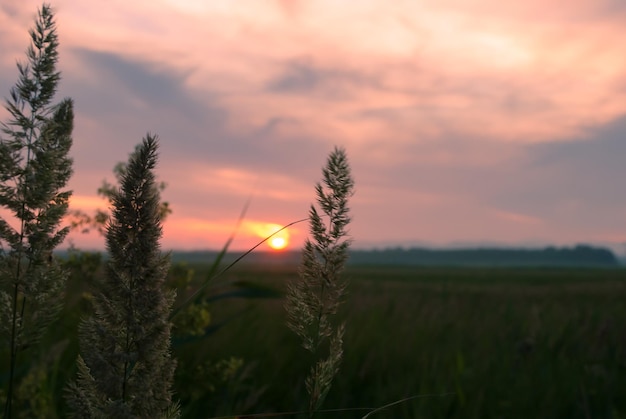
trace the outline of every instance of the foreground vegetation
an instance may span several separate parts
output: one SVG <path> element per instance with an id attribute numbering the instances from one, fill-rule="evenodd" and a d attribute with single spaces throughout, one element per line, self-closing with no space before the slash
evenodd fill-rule
<path id="1" fill-rule="evenodd" d="M 344 334 L 344 361 L 323 406 L 328 409 L 374 408 L 405 398 L 417 396 L 371 416 L 389 418 L 618 418 L 626 416 L 626 399 L 622 396 L 626 383 L 626 304 L 626 269 L 523 269 L 350 267 L 347 272 L 351 282 L 342 314 L 350 326 Z M 303 381 L 311 365 L 297 337 L 286 327 L 283 296 L 288 281 L 296 277 L 296 266 L 240 265 L 236 266 L 215 283 L 210 295 L 252 295 L 265 298 L 218 299 L 211 302 L 211 329 L 193 339 L 178 337 L 174 330 L 173 357 L 179 360 L 174 385 L 175 397 L 181 401 L 182 417 L 207 418 L 222 415 L 306 411 L 308 403 Z M 57 403 L 68 380 L 75 376 L 75 361 L 78 349 L 75 330 L 80 318 L 88 312 L 88 285 L 73 275 L 69 282 L 65 308 L 49 342 L 48 367 L 39 385 L 39 402 L 49 400 L 49 410 L 63 418 L 66 407 Z M 362 418 L 369 410 L 320 413 L 319 418 Z M 193 264 L 193 282 L 201 281 L 210 266 Z M 175 280 L 173 275 L 181 266 L 170 271 L 170 282 Z M 256 294 L 242 294 L 243 290 L 257 290 Z M 294 414 L 282 417 L 306 417 Z"/>
<path id="2" fill-rule="evenodd" d="M 60 225 L 67 214 L 71 191 L 63 190 L 72 173 L 72 162 L 68 155 L 72 143 L 73 103 L 69 98 L 56 105 L 51 104 L 61 75 L 56 68 L 59 46 L 53 9 L 46 3 L 38 10 L 25 63 L 17 63 L 19 78 L 5 106 L 11 118 L 0 124 L 0 206 L 10 216 L 0 215 L 0 356 L 9 366 L 0 393 L 0 401 L 4 406 L 4 417 L 54 417 L 60 394 L 49 386 L 49 374 L 57 374 L 55 367 L 78 328 L 80 343 L 77 380 L 65 376 L 65 386 L 55 382 L 53 388 L 63 387 L 72 418 L 171 418 L 180 416 L 179 403 L 172 400 L 172 387 L 176 363 L 170 354 L 172 327 L 183 339 L 205 339 L 211 330 L 206 289 L 220 261 L 215 261 L 206 277 L 193 290 L 189 270 L 178 270 L 183 275 L 166 284 L 170 258 L 160 251 L 161 224 L 170 207 L 160 201 L 160 187 L 153 172 L 158 158 L 156 137 L 148 134 L 126 163 L 116 169 L 120 189 L 107 183 L 98 192 L 109 199 L 111 214 L 99 210 L 94 218 L 79 212 L 79 219 L 69 224 L 76 229 L 96 225 L 106 238 L 108 256 L 105 279 L 97 272 L 101 259 L 75 251 L 64 263 L 53 255 L 72 227 Z M 300 278 L 292 282 L 287 300 L 289 327 L 303 339 L 303 346 L 316 358 L 305 382 L 310 401 L 307 413 L 311 419 L 323 403 L 342 358 L 343 325 L 337 327 L 334 320 L 345 286 L 341 276 L 350 242 L 344 229 L 350 221 L 348 199 L 353 193 L 353 183 L 345 150 L 336 146 L 323 169 L 323 181 L 315 185 L 318 206 L 310 206 L 309 219 L 312 240 L 306 241 Z M 66 280 L 70 274 L 79 281 L 92 312 L 74 309 L 84 317 L 77 328 L 64 330 L 68 340 L 45 342 L 43 336 L 50 332 L 59 312 L 72 304 L 62 304 Z M 230 376 L 238 370 L 242 360 L 231 357 L 225 364 L 205 364 L 211 371 Z M 172 304 L 178 291 L 185 297 L 172 312 Z M 58 328 L 71 316 L 68 311 L 60 318 Z M 225 254 L 232 237 L 222 250 Z"/>

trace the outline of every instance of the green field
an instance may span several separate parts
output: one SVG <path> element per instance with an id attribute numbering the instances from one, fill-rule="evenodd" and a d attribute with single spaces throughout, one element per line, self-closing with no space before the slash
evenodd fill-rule
<path id="1" fill-rule="evenodd" d="M 325 404 L 327 408 L 378 407 L 403 398 L 421 396 L 378 413 L 382 418 L 601 418 L 626 417 L 626 270 L 393 268 L 354 268 L 347 271 L 351 281 L 350 294 L 343 315 L 347 324 L 344 363 Z M 202 407 L 212 414 L 296 411 L 305 405 L 303 380 L 311 361 L 284 323 L 283 299 L 259 300 L 241 299 L 215 303 L 212 311 L 215 322 L 231 319 L 224 327 L 204 342 L 179 347 L 180 354 L 200 360 L 208 358 L 217 360 L 231 356 L 243 358 L 249 370 L 240 384 L 245 391 L 230 390 L 208 399 Z M 293 268 L 236 267 L 227 277 L 230 281 L 246 280 L 283 290 L 286 282 L 295 275 Z M 320 415 L 329 418 L 363 417 L 363 410 Z"/>
<path id="2" fill-rule="evenodd" d="M 406 398 L 412 398 L 375 414 L 370 418 L 626 418 L 626 269 L 567 269 L 349 267 L 347 274 L 352 280 L 342 316 L 346 321 L 345 360 L 323 407 L 330 409 L 372 409 Z M 174 355 L 179 361 L 175 389 L 185 417 L 206 418 L 223 415 L 286 412 L 304 409 L 307 401 L 303 382 L 312 361 L 285 325 L 284 301 L 279 295 L 272 298 L 224 298 L 211 303 L 212 326 L 222 326 L 205 337 L 190 341 L 178 336 L 174 343 Z M 84 296 L 85 286 L 76 275 L 70 285 L 66 308 L 49 341 L 47 384 L 51 400 L 59 399 L 66 381 L 73 373 L 77 349 L 76 323 L 88 306 Z M 282 292 L 287 282 L 296 275 L 296 267 L 241 265 L 221 277 L 210 291 L 215 294 L 238 289 L 231 284 L 242 282 Z M 344 410 L 319 414 L 318 418 L 361 418 L 369 410 Z M 193 265 L 197 279 L 203 278 L 207 266 Z M 60 417 L 64 407 L 56 403 Z M 305 417 L 292 414 L 281 417 Z"/>

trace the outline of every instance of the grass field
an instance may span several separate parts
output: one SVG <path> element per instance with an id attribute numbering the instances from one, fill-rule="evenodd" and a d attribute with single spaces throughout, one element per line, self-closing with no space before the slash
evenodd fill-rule
<path id="1" fill-rule="evenodd" d="M 352 281 L 343 316 L 346 321 L 345 361 L 325 404 L 327 408 L 375 408 L 403 398 L 420 396 L 377 413 L 378 418 L 626 418 L 626 270 L 498 269 L 355 267 L 347 272 Z M 212 415 L 233 412 L 257 413 L 290 411 L 305 406 L 303 380 L 311 361 L 296 339 L 284 325 L 283 299 L 257 300 L 219 301 L 212 308 L 215 323 L 231 319 L 222 329 L 205 341 L 177 348 L 186 357 L 195 354 L 195 359 L 241 357 L 248 368 L 241 392 L 232 389 L 196 405 L 193 415 L 199 415 L 204 409 Z M 291 268 L 243 266 L 226 275 L 229 281 L 252 281 L 282 290 L 295 271 Z M 331 418 L 359 418 L 365 411 L 343 411 L 319 416 Z"/>
<path id="2" fill-rule="evenodd" d="M 341 317 L 346 320 L 345 359 L 324 406 L 329 409 L 375 408 L 406 398 L 412 398 L 370 416 L 376 418 L 626 418 L 626 269 L 530 269 L 351 267 L 347 271 L 351 284 Z M 307 405 L 303 381 L 311 361 L 297 339 L 286 327 L 283 298 L 221 298 L 211 304 L 212 325 L 221 327 L 205 338 L 189 341 L 175 340 L 174 355 L 179 361 L 175 388 L 185 417 L 204 418 L 226 415 L 299 411 Z M 88 305 L 83 297 L 84 285 L 73 280 L 64 313 L 47 345 L 49 403 L 59 400 L 67 378 L 73 376 L 77 350 L 76 323 Z M 226 273 L 212 288 L 214 293 L 238 289 L 231 284 L 242 282 L 283 292 L 286 282 L 296 275 L 296 267 L 241 265 Z M 344 410 L 320 414 L 318 418 L 361 418 L 370 410 Z M 208 267 L 194 264 L 197 279 L 202 277 Z M 60 417 L 64 407 L 56 405 Z M 305 417 L 294 413 L 283 417 Z"/>

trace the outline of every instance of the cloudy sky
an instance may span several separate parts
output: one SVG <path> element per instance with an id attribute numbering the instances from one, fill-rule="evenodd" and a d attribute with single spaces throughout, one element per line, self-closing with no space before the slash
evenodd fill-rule
<path id="1" fill-rule="evenodd" d="M 59 65 L 63 76 L 59 94 L 75 99 L 73 207 L 89 211 L 106 205 L 97 198 L 96 190 L 118 161 L 123 161 L 148 131 L 160 136 L 161 150 L 158 176 L 169 184 L 162 197 L 170 202 L 174 212 L 165 224 L 164 248 L 220 248 L 235 227 L 238 215 L 250 196 L 251 204 L 233 246 L 239 250 L 251 245 L 274 224 L 284 224 L 306 217 L 326 157 L 335 145 L 346 147 L 356 184 L 351 231 L 356 246 L 488 244 L 517 245 L 596 243 L 622 246 L 626 239 L 626 7 L 624 0 L 526 0 L 518 3 L 495 0 L 240 0 L 112 0 L 104 1 L 58 0 L 54 3 L 61 45 Z M 0 0 L 0 92 L 6 98 L 17 77 L 15 62 L 23 59 L 38 1 Z M 290 228 L 290 247 L 299 247 L 308 231 L 305 223 Z M 100 237 L 71 235 L 79 247 L 103 246 Z"/>

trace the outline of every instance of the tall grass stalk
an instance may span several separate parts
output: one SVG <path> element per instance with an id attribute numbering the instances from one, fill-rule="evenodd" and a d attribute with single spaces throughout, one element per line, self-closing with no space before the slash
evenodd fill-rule
<path id="1" fill-rule="evenodd" d="M 0 217 L 0 339 L 8 341 L 9 378 L 4 413 L 5 418 L 11 418 L 17 383 L 16 369 L 21 352 L 36 345 L 61 308 L 63 291 L 67 275 L 52 256 L 52 251 L 66 236 L 68 229 L 59 226 L 66 213 L 71 192 L 64 189 L 72 173 L 72 160 L 68 157 L 72 142 L 73 118 L 73 101 L 66 98 L 56 105 L 52 104 L 61 75 L 56 70 L 59 44 L 53 10 L 45 3 L 38 12 L 34 28 L 29 31 L 31 43 L 26 53 L 27 63 L 18 63 L 19 79 L 11 91 L 5 107 L 11 118 L 8 123 L 1 123 L 0 154 L 0 206 L 10 214 L 9 218 Z"/>
<path id="2" fill-rule="evenodd" d="M 93 300 L 95 314 L 81 324 L 79 332 L 81 347 L 78 363 L 78 380 L 70 385 L 67 398 L 74 416 L 81 418 L 99 418 L 104 417 L 127 418 L 141 417 L 150 418 L 179 417 L 177 405 L 173 403 L 171 389 L 175 365 L 170 352 L 170 338 L 171 324 L 168 319 L 175 294 L 165 290 L 165 279 L 169 265 L 169 258 L 161 254 L 159 242 L 162 232 L 159 209 L 159 194 L 153 171 L 157 160 L 157 138 L 148 134 L 129 159 L 126 172 L 121 179 L 121 188 L 113 198 L 112 217 L 106 232 L 107 249 L 110 257 L 107 267 L 107 274 Z"/>
<path id="3" fill-rule="evenodd" d="M 309 397 L 309 417 L 313 417 L 314 413 L 320 408 L 331 386 L 332 380 L 337 373 L 343 356 L 343 344 L 344 324 L 336 325 L 334 319 L 345 292 L 347 283 L 341 274 L 348 256 L 348 249 L 351 241 L 347 237 L 347 226 L 350 221 L 348 199 L 353 193 L 354 184 L 345 150 L 337 147 L 331 153 L 323 170 L 323 183 L 316 184 L 317 201 L 320 209 L 327 219 L 325 223 L 317 208 L 312 204 L 309 214 L 311 239 L 306 240 L 298 279 L 288 285 L 286 305 L 288 327 L 301 338 L 304 348 L 310 352 L 317 361 L 313 366 L 305 382 Z"/>

